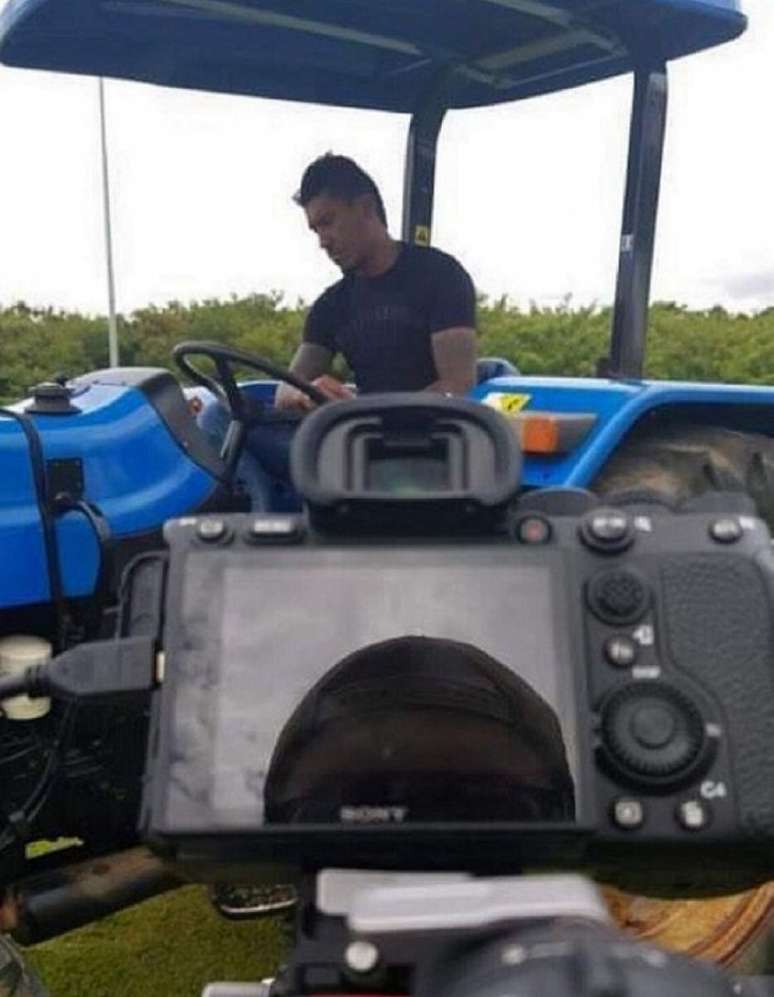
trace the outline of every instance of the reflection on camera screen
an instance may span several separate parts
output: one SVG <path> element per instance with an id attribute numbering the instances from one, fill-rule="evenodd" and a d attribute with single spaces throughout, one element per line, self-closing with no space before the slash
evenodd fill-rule
<path id="1" fill-rule="evenodd" d="M 265 549 L 223 566 L 219 675 L 212 692 L 211 803 L 234 827 L 256 821 L 369 824 L 450 821 L 573 821 L 577 806 L 577 757 L 572 666 L 556 632 L 564 609 L 558 562 L 501 544 L 455 548 L 452 558 L 442 547 L 308 548 Z M 207 554 L 189 559 L 190 590 L 203 591 L 194 573 L 208 570 Z"/>

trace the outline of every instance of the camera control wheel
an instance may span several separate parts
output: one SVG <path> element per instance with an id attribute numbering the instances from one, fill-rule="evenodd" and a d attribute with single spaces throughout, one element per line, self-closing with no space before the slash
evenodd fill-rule
<path id="1" fill-rule="evenodd" d="M 678 783 L 693 770 L 702 757 L 706 743 L 704 721 L 699 710 L 689 697 L 675 687 L 659 682 L 630 684 L 613 691 L 601 705 L 601 735 L 606 757 L 615 770 L 637 784 L 668 787 Z"/>

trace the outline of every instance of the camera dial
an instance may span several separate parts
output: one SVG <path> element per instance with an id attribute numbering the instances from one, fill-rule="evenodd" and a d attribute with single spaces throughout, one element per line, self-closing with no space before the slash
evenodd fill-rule
<path id="1" fill-rule="evenodd" d="M 692 700 L 677 688 L 664 682 L 631 682 L 613 690 L 603 702 L 601 710 L 601 736 L 607 762 L 630 781 L 637 784 L 673 786 L 693 771 L 702 757 L 706 739 L 702 714 Z"/>

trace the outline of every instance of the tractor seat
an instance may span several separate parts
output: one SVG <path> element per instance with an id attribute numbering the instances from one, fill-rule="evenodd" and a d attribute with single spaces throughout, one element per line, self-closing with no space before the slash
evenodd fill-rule
<path id="1" fill-rule="evenodd" d="M 520 371 L 516 366 L 506 359 L 498 357 L 485 357 L 477 360 L 476 371 L 476 383 L 480 384 L 491 379 L 506 376 L 520 376 Z"/>

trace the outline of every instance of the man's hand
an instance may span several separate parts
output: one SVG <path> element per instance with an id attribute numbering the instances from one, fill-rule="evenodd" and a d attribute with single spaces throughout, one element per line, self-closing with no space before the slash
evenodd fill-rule
<path id="1" fill-rule="evenodd" d="M 312 384 L 320 390 L 331 400 L 345 400 L 354 398 L 355 394 L 350 388 L 331 375 L 326 374 L 315 379 Z"/>
<path id="2" fill-rule="evenodd" d="M 298 409 L 309 411 L 317 407 L 315 402 L 306 394 L 288 384 L 282 384 L 278 390 L 275 402 L 275 407 L 281 410 L 290 409 Z M 354 398 L 354 392 L 330 374 L 324 374 L 309 382 L 323 393 L 330 400 L 344 400 Z"/>
<path id="3" fill-rule="evenodd" d="M 352 393 L 340 382 L 329 374 L 333 357 L 330 351 L 317 344 L 302 342 L 297 349 L 290 366 L 291 372 L 318 388 L 328 398 L 333 400 L 353 397 Z M 281 383 L 278 387 L 274 402 L 276 408 L 280 410 L 295 410 L 308 411 L 316 407 L 315 403 L 303 392 L 286 383 Z"/>

